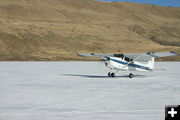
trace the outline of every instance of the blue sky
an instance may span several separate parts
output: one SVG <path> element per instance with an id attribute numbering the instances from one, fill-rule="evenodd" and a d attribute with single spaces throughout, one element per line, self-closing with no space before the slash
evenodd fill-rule
<path id="1" fill-rule="evenodd" d="M 167 6 L 180 7 L 180 0 L 98 0 L 101 1 L 125 1 L 139 3 L 152 4 L 162 6 Z"/>

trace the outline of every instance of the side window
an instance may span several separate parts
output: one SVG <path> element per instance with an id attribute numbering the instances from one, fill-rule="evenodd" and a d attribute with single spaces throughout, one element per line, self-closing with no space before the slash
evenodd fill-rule
<path id="1" fill-rule="evenodd" d="M 125 61 L 129 62 L 129 58 L 125 57 Z"/>
<path id="2" fill-rule="evenodd" d="M 126 56 L 124 60 L 128 62 L 132 62 L 134 60 L 127 57 Z"/>

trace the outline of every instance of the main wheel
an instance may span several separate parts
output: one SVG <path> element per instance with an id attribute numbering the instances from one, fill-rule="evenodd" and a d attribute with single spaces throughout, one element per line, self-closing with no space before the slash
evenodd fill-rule
<path id="1" fill-rule="evenodd" d="M 133 78 L 134 76 L 131 72 L 129 75 L 129 78 Z"/>
<path id="2" fill-rule="evenodd" d="M 110 73 L 109 71 L 108 76 L 111 77 L 111 72 Z"/>
<path id="3" fill-rule="evenodd" d="M 115 73 L 111 73 L 111 77 L 115 77 Z"/>

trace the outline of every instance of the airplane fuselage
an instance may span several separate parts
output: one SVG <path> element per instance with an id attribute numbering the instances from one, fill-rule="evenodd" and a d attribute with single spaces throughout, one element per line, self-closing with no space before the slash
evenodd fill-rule
<path id="1" fill-rule="evenodd" d="M 141 63 L 136 61 L 127 61 L 123 58 L 115 57 L 109 57 L 109 59 L 105 61 L 105 65 L 109 68 L 114 70 L 118 70 L 131 71 L 152 71 L 153 69 L 146 64 Z"/>

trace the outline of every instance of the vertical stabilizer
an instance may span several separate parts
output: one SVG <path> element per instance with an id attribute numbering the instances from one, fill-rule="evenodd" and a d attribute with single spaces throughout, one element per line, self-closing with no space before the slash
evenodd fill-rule
<path id="1" fill-rule="evenodd" d="M 154 66 L 155 58 L 150 58 L 152 59 L 148 61 L 147 67 L 151 68 L 149 69 L 154 69 Z"/>

